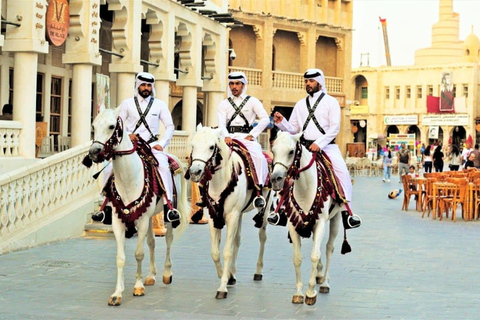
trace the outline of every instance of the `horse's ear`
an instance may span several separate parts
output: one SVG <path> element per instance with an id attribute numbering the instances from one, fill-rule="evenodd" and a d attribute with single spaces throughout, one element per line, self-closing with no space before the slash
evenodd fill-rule
<path id="1" fill-rule="evenodd" d="M 103 102 L 99 107 L 99 113 L 103 112 L 106 108 Z"/>
<path id="2" fill-rule="evenodd" d="M 203 123 L 199 123 L 196 128 L 196 131 L 198 131 L 203 127 L 202 124 Z"/>
<path id="3" fill-rule="evenodd" d="M 214 129 L 214 132 L 215 134 L 219 139 L 224 138 L 223 132 L 221 128 L 218 128 Z"/>
<path id="4" fill-rule="evenodd" d="M 292 136 L 296 142 L 297 141 L 298 141 L 303 134 L 303 132 L 300 132 Z"/>
<path id="5" fill-rule="evenodd" d="M 117 107 L 114 111 L 115 117 L 118 117 L 120 113 L 121 108 L 119 107 L 121 106 Z"/>

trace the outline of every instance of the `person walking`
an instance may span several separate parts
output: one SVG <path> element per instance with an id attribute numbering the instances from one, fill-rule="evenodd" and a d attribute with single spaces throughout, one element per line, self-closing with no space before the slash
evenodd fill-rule
<path id="1" fill-rule="evenodd" d="M 432 163 L 431 146 L 429 145 L 427 145 L 425 149 L 423 157 L 424 171 L 426 173 L 431 173 L 432 171 L 433 161 Z"/>
<path id="2" fill-rule="evenodd" d="M 449 167 L 450 171 L 458 171 L 460 167 L 462 161 L 460 152 L 457 146 L 456 145 L 452 145 L 451 148 L 451 150 L 447 157 L 447 158 L 449 162 Z"/>
<path id="3" fill-rule="evenodd" d="M 391 174 L 391 169 L 393 157 L 392 156 L 391 147 L 389 146 L 387 146 L 387 150 L 384 152 L 383 157 L 383 171 L 384 173 L 382 181 L 385 182 L 390 182 Z"/>
<path id="4" fill-rule="evenodd" d="M 401 145 L 400 149 L 397 154 L 398 171 L 399 175 L 400 183 L 402 183 L 401 176 L 407 173 L 408 175 L 411 158 L 410 152 L 406 146 L 404 142 L 402 142 Z"/>
<path id="5" fill-rule="evenodd" d="M 257 196 L 254 200 L 254 204 L 255 208 L 260 209 L 265 206 L 265 200 L 261 192 L 267 178 L 268 172 L 268 165 L 260 144 L 257 140 L 258 135 L 263 132 L 270 123 L 270 119 L 261 102 L 256 98 L 246 94 L 247 88 L 247 80 L 246 75 L 242 72 L 233 72 L 228 75 L 228 98 L 222 101 L 219 105 L 217 114 L 218 116 L 218 126 L 224 134 L 227 145 L 232 145 L 234 139 L 240 141 L 248 150 L 253 162 L 256 181 L 260 190 L 257 190 Z M 258 116 L 259 120 L 258 123 L 254 128 L 253 124 Z"/>
<path id="6" fill-rule="evenodd" d="M 305 88 L 308 95 L 306 98 L 297 102 L 293 109 L 289 121 L 279 112 L 274 112 L 274 120 L 275 124 L 279 129 L 295 134 L 301 131 L 303 132 L 300 142 L 311 152 L 325 152 L 332 162 L 333 170 L 341 185 L 348 203 L 352 202 L 352 184 L 350 175 L 344 159 L 337 144 L 335 143 L 335 139 L 340 130 L 341 114 L 339 103 L 335 98 L 327 94 L 324 73 L 319 69 L 308 69 L 304 75 Z M 344 226 L 355 227 L 360 226 L 361 222 L 358 216 L 351 214 L 345 204 L 342 204 L 342 215 Z"/>
<path id="7" fill-rule="evenodd" d="M 435 167 L 435 172 L 443 172 L 444 162 L 444 154 L 442 151 L 442 145 L 439 144 L 435 149 L 435 150 L 432 157 L 433 161 L 434 169 Z"/>

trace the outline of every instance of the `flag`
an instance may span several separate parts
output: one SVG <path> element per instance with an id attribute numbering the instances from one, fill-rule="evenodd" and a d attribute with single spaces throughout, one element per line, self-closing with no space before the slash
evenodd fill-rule
<path id="1" fill-rule="evenodd" d="M 427 95 L 427 100 L 426 98 L 427 106 L 427 113 L 455 113 L 454 102 L 452 99 L 451 109 L 445 110 L 440 110 L 440 98 L 435 96 Z"/>

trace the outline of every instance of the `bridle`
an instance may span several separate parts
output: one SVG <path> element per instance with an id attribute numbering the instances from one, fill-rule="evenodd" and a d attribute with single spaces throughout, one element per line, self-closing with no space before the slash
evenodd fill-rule
<path id="1" fill-rule="evenodd" d="M 288 166 L 283 163 L 279 161 L 274 162 L 272 167 L 272 171 L 277 164 L 283 167 L 287 170 L 286 179 L 290 180 L 290 178 L 297 179 L 298 179 L 300 173 L 308 169 L 312 166 L 315 161 L 317 153 L 313 153 L 312 158 L 308 164 L 304 167 L 303 168 L 299 168 L 301 156 L 302 156 L 302 146 L 300 142 L 297 142 L 294 153 L 294 158 L 291 165 L 289 166 Z M 284 184 L 287 185 L 288 183 Z"/>
<path id="2" fill-rule="evenodd" d="M 121 156 L 130 154 L 134 153 L 137 147 L 137 142 L 135 139 L 133 148 L 129 150 L 117 151 L 116 148 L 123 140 L 123 135 L 124 131 L 123 127 L 123 120 L 118 116 L 116 120 L 116 125 L 111 136 L 110 136 L 105 143 L 103 143 L 97 140 L 93 140 L 92 145 L 97 143 L 103 146 L 102 151 L 98 154 L 98 158 L 105 160 L 115 159 L 115 156 Z"/>
<path id="3" fill-rule="evenodd" d="M 220 164 L 221 164 L 222 157 L 220 153 L 220 150 L 217 144 L 215 144 L 214 149 L 210 157 L 206 160 L 205 160 L 198 158 L 192 159 L 192 157 L 193 149 L 189 156 L 190 160 L 189 162 L 190 164 L 186 172 L 187 172 L 188 177 L 186 178 L 189 179 L 189 175 L 190 169 L 193 163 L 193 162 L 197 161 L 202 163 L 205 165 L 205 169 L 204 176 L 211 178 L 212 175 L 221 168 Z"/>

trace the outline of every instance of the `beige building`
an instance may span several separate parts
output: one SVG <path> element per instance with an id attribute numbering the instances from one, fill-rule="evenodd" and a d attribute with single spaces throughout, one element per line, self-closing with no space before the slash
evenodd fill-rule
<path id="1" fill-rule="evenodd" d="M 13 105 L 13 122 L 0 124 L 0 131 L 8 133 L 9 141 L 2 141 L 2 145 L 9 145 L 1 156 L 18 156 L 28 159 L 35 158 L 36 123 L 41 122 L 45 123 L 46 136 L 50 137 L 55 151 L 60 151 L 61 137 L 69 137 L 73 147 L 91 140 L 91 121 L 96 114 L 98 105 L 103 102 L 111 107 L 119 105 L 122 100 L 133 95 L 135 74 L 141 71 L 147 71 L 155 75 L 157 97 L 167 102 L 173 113 L 176 126 L 188 136 L 194 131 L 198 120 L 214 118 L 215 112 L 209 112 L 209 107 L 215 108 L 224 97 L 226 89 L 227 43 L 228 26 L 234 19 L 219 20 L 216 16 L 228 13 L 227 0 L 208 0 L 200 7 L 186 0 L 37 0 L 5 0 L 0 2 L 2 17 L 2 27 L 0 41 L 0 101 L 2 106 L 8 103 Z M 100 78 L 103 84 L 102 91 L 97 85 Z"/>
<path id="2" fill-rule="evenodd" d="M 361 67 L 352 70 L 351 87 L 350 95 L 355 102 L 350 111 L 353 137 L 355 142 L 362 142 L 368 147 L 374 147 L 377 142 L 383 146 L 388 143 L 390 136 L 397 143 L 403 139 L 410 142 L 412 147 L 419 143 L 430 143 L 455 144 L 459 146 L 470 134 L 476 142 L 480 142 L 480 89 L 479 85 L 480 75 L 479 65 L 480 57 L 480 41 L 473 32 L 463 41 L 459 39 L 459 15 L 453 11 L 453 0 L 439 0 L 439 20 L 432 28 L 431 46 L 415 51 L 415 64 L 411 66 L 401 66 Z M 453 108 L 447 102 L 449 92 L 454 96 Z M 442 80 L 447 82 L 444 87 Z M 398 133 L 402 136 L 392 136 Z"/>
<path id="3" fill-rule="evenodd" d="M 247 93 L 260 99 L 268 113 L 278 109 L 288 117 L 295 103 L 306 96 L 303 77 L 305 70 L 309 68 L 320 68 L 325 72 L 327 92 L 338 100 L 342 108 L 342 115 L 348 118 L 346 96 L 350 89 L 350 74 L 353 0 L 304 0 L 300 1 L 284 0 L 229 0 L 229 10 L 235 18 L 243 22 L 244 26 L 240 28 L 231 28 L 229 35 L 229 48 L 235 52 L 237 58 L 229 60 L 229 71 L 245 71 L 249 81 Z M 342 131 L 337 142 L 343 152 L 350 137 L 349 121 L 343 121 Z"/>

